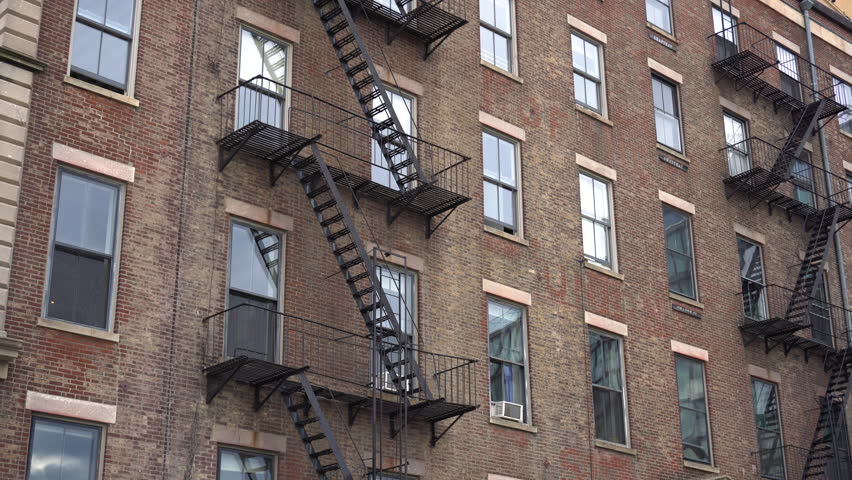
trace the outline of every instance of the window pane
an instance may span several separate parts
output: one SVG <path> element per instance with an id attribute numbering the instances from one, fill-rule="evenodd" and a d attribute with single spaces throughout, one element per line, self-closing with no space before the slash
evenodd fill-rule
<path id="1" fill-rule="evenodd" d="M 670 7 L 668 2 L 657 0 L 646 0 L 646 5 L 647 21 L 667 32 L 672 33 L 671 24 L 671 20 L 669 11 Z"/>
<path id="2" fill-rule="evenodd" d="M 100 450 L 101 429 L 97 427 L 34 417 L 33 421 L 31 447 L 29 455 L 28 480 L 93 480 L 97 479 Z"/>
<path id="3" fill-rule="evenodd" d="M 592 332 L 590 335 L 590 354 L 591 360 L 592 382 L 594 385 L 601 386 L 620 391 L 622 390 L 621 353 L 620 341 L 618 339 L 602 335 Z"/>
<path id="4" fill-rule="evenodd" d="M 756 425 L 759 430 L 767 430 L 780 433 L 781 429 L 777 395 L 775 385 L 767 382 L 761 381 L 756 379 L 752 379 L 753 393 L 753 400 Z"/>
<path id="5" fill-rule="evenodd" d="M 598 88 L 598 84 L 588 79 L 584 79 L 586 104 L 591 108 L 596 111 L 600 110 L 599 95 Z"/>
<path id="6" fill-rule="evenodd" d="M 98 73 L 103 77 L 117 84 L 122 85 L 126 83 L 127 68 L 129 56 L 129 42 L 111 35 L 107 33 L 103 33 L 102 37 L 101 52 Z"/>
<path id="7" fill-rule="evenodd" d="M 595 179 L 594 182 L 595 217 L 595 218 L 604 222 L 608 222 L 610 209 L 609 204 L 609 199 L 608 184 Z"/>
<path id="8" fill-rule="evenodd" d="M 784 480 L 784 469 L 783 448 L 780 433 L 760 430 L 758 433 L 758 445 L 760 461 L 760 473 L 765 477 Z"/>
<path id="9" fill-rule="evenodd" d="M 98 70 L 101 40 L 101 32 L 80 22 L 76 22 L 74 31 L 74 35 L 71 58 L 72 66 L 83 71 L 93 74 L 97 74 Z"/>
<path id="10" fill-rule="evenodd" d="M 622 399 L 622 393 L 593 387 L 593 394 L 595 421 L 596 438 L 607 441 L 620 444 L 626 444 L 626 437 L 624 415 L 624 407 Z"/>
<path id="11" fill-rule="evenodd" d="M 666 239 L 666 248 L 682 254 L 691 257 L 692 251 L 690 229 L 690 219 L 688 215 L 672 208 L 664 207 L 664 224 Z"/>
<path id="12" fill-rule="evenodd" d="M 500 179 L 502 183 L 512 186 L 516 186 L 515 161 L 515 146 L 513 143 L 500 139 L 499 142 L 500 169 Z"/>
<path id="13" fill-rule="evenodd" d="M 776 46 L 777 59 L 779 60 L 778 69 L 783 73 L 795 80 L 799 80 L 797 57 L 790 51 L 780 46 Z"/>
<path id="14" fill-rule="evenodd" d="M 515 192 L 504 187 L 500 187 L 500 201 L 499 199 L 500 215 L 499 220 L 506 225 L 513 226 L 515 225 Z"/>
<path id="15" fill-rule="evenodd" d="M 484 180 L 483 187 L 483 193 L 484 213 L 486 217 L 496 220 L 500 219 L 499 210 L 499 204 L 498 187 L 494 184 Z"/>
<path id="16" fill-rule="evenodd" d="M 124 33 L 130 35 L 132 31 L 133 16 L 134 10 L 134 0 L 109 0 L 108 6 L 106 12 L 106 25 L 109 27 Z"/>
<path id="17" fill-rule="evenodd" d="M 51 267 L 48 297 L 47 316 L 102 329 L 107 328 L 108 307 L 110 298 L 111 262 L 108 258 L 100 258 L 95 255 L 87 255 L 57 246 L 54 249 Z"/>
<path id="18" fill-rule="evenodd" d="M 232 237 L 230 271 L 230 287 L 272 299 L 278 299 L 278 281 L 280 246 L 280 236 L 234 223 L 232 227 Z"/>
<path id="19" fill-rule="evenodd" d="M 596 222 L 595 227 L 595 246 L 596 250 L 595 259 L 607 266 L 609 266 L 610 261 L 609 254 L 609 232 L 606 226 Z"/>
<path id="20" fill-rule="evenodd" d="M 489 301 L 488 307 L 489 325 L 489 351 L 491 357 L 520 364 L 525 363 L 524 352 L 523 311 L 519 308 L 500 303 Z"/>
<path id="21" fill-rule="evenodd" d="M 68 245 L 108 255 L 113 255 L 119 190 L 118 187 L 65 171 L 60 171 L 60 182 L 56 218 L 56 241 Z"/>
<path id="22" fill-rule="evenodd" d="M 494 5 L 495 23 L 492 24 L 499 29 L 509 34 L 512 34 L 511 19 L 510 0 L 495 0 Z"/>
<path id="23" fill-rule="evenodd" d="M 485 22 L 491 25 L 495 25 L 495 17 L 494 0 L 479 0 L 480 12 L 480 17 L 481 21 Z"/>
<path id="24" fill-rule="evenodd" d="M 220 449 L 219 456 L 219 465 L 218 480 L 272 480 L 274 477 L 275 466 L 272 457 L 256 453 L 239 451 L 227 449 Z"/>
<path id="25" fill-rule="evenodd" d="M 597 259 L 598 251 L 595 242 L 595 235 L 594 222 L 583 217 L 582 222 L 583 246 L 585 255 L 592 258 Z"/>
<path id="26" fill-rule="evenodd" d="M 498 138 L 483 132 L 482 136 L 483 142 L 483 158 L 484 172 L 485 176 L 494 179 L 499 179 L 499 171 L 500 163 L 499 161 Z"/>
<path id="27" fill-rule="evenodd" d="M 106 8 L 106 0 L 78 0 L 78 7 L 77 14 L 96 23 L 102 24 L 105 20 Z"/>
<path id="28" fill-rule="evenodd" d="M 413 275 L 390 267 L 380 265 L 376 267 L 377 273 L 381 283 L 381 286 L 403 331 L 410 335 L 414 335 L 414 304 Z M 380 325 L 385 328 L 391 328 L 390 322 L 387 321 Z M 385 316 L 383 312 L 377 316 Z"/>
<path id="29" fill-rule="evenodd" d="M 581 205 L 581 213 L 586 216 L 595 218 L 594 180 L 590 177 L 581 173 L 579 177 L 580 181 Z"/>
<path id="30" fill-rule="evenodd" d="M 683 450 L 685 459 L 702 463 L 711 464 L 709 449 L 709 437 L 707 429 L 707 419 L 706 414 L 681 408 L 680 415 L 681 421 Z"/>
<path id="31" fill-rule="evenodd" d="M 578 103 L 586 105 L 590 102 L 589 101 L 586 96 L 586 90 L 585 85 L 586 79 L 580 75 L 576 73 L 573 74 L 574 79 L 575 99 Z"/>
<path id="32" fill-rule="evenodd" d="M 261 299 L 231 291 L 229 298 L 229 307 L 235 307 L 242 304 L 251 305 L 234 309 L 227 313 L 226 355 L 233 357 L 244 356 L 269 361 L 275 361 L 277 330 L 277 316 L 274 312 L 278 309 L 276 301 Z"/>
<path id="33" fill-rule="evenodd" d="M 741 277 L 760 284 L 764 284 L 764 274 L 760 249 L 761 248 L 757 245 L 739 238 L 738 239 L 738 248 L 740 260 L 741 272 Z"/>
<path id="34" fill-rule="evenodd" d="M 480 25 L 480 42 L 481 58 L 488 63 L 495 64 L 495 58 L 494 35 L 491 31 Z"/>
<path id="35" fill-rule="evenodd" d="M 704 366 L 702 362 L 689 358 L 676 356 L 676 364 L 679 399 L 680 406 L 701 412 L 706 412 L 706 404 L 704 380 Z"/>
<path id="36" fill-rule="evenodd" d="M 586 71 L 586 61 L 584 44 L 584 40 L 578 36 L 572 34 L 571 38 L 572 48 L 572 64 L 575 69 L 582 71 Z"/>
<path id="37" fill-rule="evenodd" d="M 510 72 L 510 67 L 509 40 L 508 38 L 498 34 L 494 34 L 494 64 L 499 67 Z"/>
<path id="38" fill-rule="evenodd" d="M 598 49 L 597 45 L 590 42 L 584 41 L 585 47 L 586 67 L 585 72 L 596 79 L 600 78 Z"/>

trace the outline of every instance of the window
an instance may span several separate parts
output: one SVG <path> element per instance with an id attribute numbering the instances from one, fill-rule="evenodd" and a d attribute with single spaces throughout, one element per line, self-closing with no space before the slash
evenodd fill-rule
<path id="1" fill-rule="evenodd" d="M 624 373 L 623 368 L 623 361 L 622 338 L 593 331 L 589 335 L 590 345 L 591 368 L 596 438 L 602 440 L 623 445 L 628 445 L 627 417 Z"/>
<path id="2" fill-rule="evenodd" d="M 704 363 L 695 359 L 676 355 L 676 367 L 678 390 L 683 453 L 685 460 L 708 464 L 712 464 L 705 380 Z"/>
<path id="3" fill-rule="evenodd" d="M 283 129 L 286 111 L 287 90 L 284 86 L 289 83 L 289 45 L 274 40 L 245 27 L 241 27 L 239 66 L 239 81 L 244 82 L 258 76 L 265 77 L 240 88 L 237 94 L 236 117 L 236 129 L 255 121 Z"/>
<path id="4" fill-rule="evenodd" d="M 768 319 L 768 312 L 762 255 L 762 250 L 759 245 L 742 238 L 737 238 L 741 279 L 741 288 L 743 300 L 744 314 L 747 319 L 760 321 Z"/>
<path id="5" fill-rule="evenodd" d="M 518 159 L 517 150 L 517 144 L 484 131 L 482 135 L 483 141 L 484 190 L 484 210 L 486 223 L 503 231 L 510 234 L 517 234 L 519 230 L 518 198 L 519 194 L 517 168 Z"/>
<path id="6" fill-rule="evenodd" d="M 849 202 L 852 202 L 852 173 L 847 172 L 846 175 L 846 180 L 848 199 Z"/>
<path id="7" fill-rule="evenodd" d="M 820 283 L 816 289 L 812 300 L 808 310 L 808 314 L 812 331 L 813 340 L 829 346 L 834 346 L 833 339 L 833 328 L 831 314 L 831 307 L 829 303 L 827 277 L 823 271 Z"/>
<path id="8" fill-rule="evenodd" d="M 117 274 L 116 256 L 117 230 L 121 190 L 118 185 L 60 168 L 58 172 L 57 200 L 54 209 L 54 227 L 46 311 L 47 317 L 105 330 L 109 330 L 115 279 Z"/>
<path id="9" fill-rule="evenodd" d="M 603 114 L 602 85 L 602 73 L 601 46 L 575 33 L 571 33 L 573 74 L 576 103 L 599 113 Z"/>
<path id="10" fill-rule="evenodd" d="M 647 21 L 651 24 L 670 34 L 674 32 L 673 31 L 671 5 L 671 0 L 646 0 L 646 9 Z"/>
<path id="11" fill-rule="evenodd" d="M 134 19 L 136 12 L 135 0 L 78 0 L 73 35 L 70 68 L 70 75 L 105 88 L 124 94 L 128 92 L 134 37 Z"/>
<path id="12" fill-rule="evenodd" d="M 735 176 L 745 172 L 751 169 L 747 139 L 748 137 L 746 122 L 725 112 L 724 117 L 724 125 L 726 145 L 729 147 L 726 150 L 730 175 Z"/>
<path id="13" fill-rule="evenodd" d="M 715 40 L 716 46 L 717 59 L 721 60 L 732 56 L 738 53 L 738 44 L 737 29 L 733 27 L 738 22 L 727 12 L 725 12 L 718 8 L 712 7 L 713 27 L 716 34 Z"/>
<path id="14" fill-rule="evenodd" d="M 103 428 L 96 426 L 33 416 L 32 423 L 27 472 L 27 480 L 52 480 L 57 479 L 96 480 L 99 475 Z"/>
<path id="15" fill-rule="evenodd" d="M 677 89 L 676 85 L 656 76 L 652 76 L 652 82 L 657 142 L 678 152 L 682 152 L 681 129 Z"/>
<path id="16" fill-rule="evenodd" d="M 415 127 L 415 120 L 416 98 L 388 90 L 387 94 L 393 109 L 402 127 L 403 132 L 408 135 L 412 135 Z M 371 177 L 373 181 L 391 189 L 399 190 L 399 185 L 394 177 L 382 152 L 377 141 L 373 139 L 372 148 Z M 393 156 L 392 160 L 395 165 L 408 159 L 408 153 L 404 151 Z M 387 120 L 390 116 L 388 111 L 383 111 L 373 117 L 372 121 L 379 122 Z M 410 166 L 406 166 L 397 172 L 400 177 L 410 174 Z M 396 139 L 389 148 L 403 147 L 404 143 Z M 374 107 L 380 105 L 383 101 L 381 97 L 374 99 Z M 385 136 L 390 134 L 389 130 L 384 130 L 378 135 Z"/>
<path id="17" fill-rule="evenodd" d="M 763 478 L 785 480 L 785 472 L 779 403 L 776 385 L 754 378 L 752 379 L 754 412 L 758 438 L 758 454 L 760 458 L 760 473 Z"/>
<path id="18" fill-rule="evenodd" d="M 416 343 L 416 301 L 415 278 L 414 274 L 404 269 L 385 265 L 376 265 L 376 275 L 381 283 L 381 287 L 403 332 L 411 337 L 411 343 Z M 395 391 L 396 387 L 380 358 L 374 357 L 375 372 L 380 375 L 382 388 L 386 390 Z M 401 362 L 401 351 L 396 350 L 388 353 L 391 363 Z M 408 373 L 403 365 L 395 368 L 398 376 L 404 377 Z M 389 329 L 393 328 L 389 320 L 378 324 L 380 328 Z M 385 316 L 384 310 L 375 312 L 377 318 Z M 385 337 L 384 342 L 393 342 L 396 337 Z M 412 388 L 410 381 L 406 381 L 406 388 Z"/>
<path id="19" fill-rule="evenodd" d="M 669 288 L 671 292 L 693 299 L 697 299 L 691 227 L 691 220 L 690 215 L 665 205 L 663 206 Z"/>
<path id="20" fill-rule="evenodd" d="M 220 448 L 218 458 L 218 473 L 217 480 L 275 480 L 275 458 L 270 455 L 254 452 L 245 451 L 228 448 Z"/>
<path id="21" fill-rule="evenodd" d="M 835 95 L 835 101 L 842 105 L 847 107 L 848 110 L 841 112 L 838 117 L 841 130 L 852 135 L 852 86 L 849 84 L 838 79 L 835 79 L 834 91 Z"/>
<path id="22" fill-rule="evenodd" d="M 795 199 L 804 204 L 812 207 L 816 207 L 815 186 L 813 174 L 813 168 L 810 161 L 810 153 L 803 151 L 801 156 L 793 160 L 792 171 L 792 181 Z"/>
<path id="23" fill-rule="evenodd" d="M 850 457 L 850 451 L 849 436 L 845 405 L 841 402 L 831 402 L 831 417 L 833 422 L 826 425 L 822 433 L 826 438 L 833 437 L 836 454 L 827 459 L 827 464 L 824 470 L 826 474 L 826 480 L 847 480 L 852 477 L 852 472 L 850 472 L 850 466 L 852 466 L 852 457 Z M 820 397 L 820 404 L 825 403 L 825 397 Z"/>
<path id="24" fill-rule="evenodd" d="M 246 305 L 228 312 L 226 338 L 226 355 L 235 357 L 243 355 L 268 361 L 275 361 L 277 352 L 278 324 L 277 311 L 279 296 L 279 274 L 281 254 L 281 239 L 280 235 L 235 222 L 231 226 L 230 272 L 228 308 Z"/>
<path id="25" fill-rule="evenodd" d="M 529 423 L 530 419 L 529 410 L 525 326 L 525 312 L 521 307 L 489 298 L 488 306 L 489 355 L 490 359 L 490 399 L 491 403 L 504 401 L 522 405 L 523 409 L 523 422 Z"/>
<path id="26" fill-rule="evenodd" d="M 513 71 L 512 44 L 512 5 L 511 0 L 480 0 L 480 39 L 481 59 L 506 71 Z"/>
<path id="27" fill-rule="evenodd" d="M 614 243 L 612 221 L 612 212 L 610 183 L 582 172 L 579 175 L 580 183 L 583 247 L 586 258 L 593 262 L 612 269 L 614 265 Z"/>
<path id="28" fill-rule="evenodd" d="M 777 68 L 780 72 L 780 85 L 783 92 L 798 100 L 802 100 L 802 94 L 799 79 L 798 57 L 794 53 L 779 45 L 776 45 L 776 49 L 777 59 L 779 63 Z"/>

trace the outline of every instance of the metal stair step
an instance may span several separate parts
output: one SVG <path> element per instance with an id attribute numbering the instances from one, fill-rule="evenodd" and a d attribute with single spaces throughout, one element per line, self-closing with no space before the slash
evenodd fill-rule
<path id="1" fill-rule="evenodd" d="M 344 228 L 340 230 L 339 231 L 328 234 L 326 238 L 330 241 L 333 241 L 350 234 L 350 230 L 348 228 Z"/>
<path id="2" fill-rule="evenodd" d="M 350 243 L 348 244 L 347 244 L 342 247 L 336 248 L 336 249 L 332 251 L 335 256 L 339 256 L 343 254 L 356 248 L 356 246 L 354 243 Z"/>
<path id="3" fill-rule="evenodd" d="M 343 54 L 340 58 L 341 62 L 347 63 L 353 59 L 358 57 L 361 56 L 361 52 L 360 48 L 356 48 L 345 54 Z"/>
<path id="4" fill-rule="evenodd" d="M 352 267 L 357 265 L 363 263 L 363 259 L 360 256 L 340 264 L 340 269 L 343 270 L 347 270 Z"/>
<path id="5" fill-rule="evenodd" d="M 339 465 L 335 463 L 336 464 L 331 464 L 323 466 L 317 469 L 318 474 L 324 474 L 333 471 L 339 470 L 340 466 Z"/>
<path id="6" fill-rule="evenodd" d="M 327 227 L 335 223 L 337 223 L 343 220 L 343 215 L 339 213 L 331 217 L 320 222 L 321 227 Z"/>
<path id="7" fill-rule="evenodd" d="M 338 6 L 337 6 L 320 16 L 321 21 L 325 23 L 341 14 L 342 13 L 342 9 Z"/>
<path id="8" fill-rule="evenodd" d="M 329 449 L 326 449 L 321 451 L 315 452 L 309 455 L 313 458 L 318 458 L 322 456 L 334 454 L 333 450 Z"/>
<path id="9" fill-rule="evenodd" d="M 318 204 L 314 209 L 314 211 L 318 213 L 323 211 L 329 208 L 333 207 L 337 205 L 337 201 L 333 198 L 332 199 L 328 201 L 321 204 Z"/>
<path id="10" fill-rule="evenodd" d="M 303 427 L 310 424 L 315 423 L 319 421 L 319 417 L 311 417 L 297 421 L 294 423 L 298 426 Z"/>
<path id="11" fill-rule="evenodd" d="M 302 439 L 304 443 L 309 444 L 319 440 L 325 439 L 326 437 L 324 433 L 320 433 L 315 435 L 305 437 Z"/>

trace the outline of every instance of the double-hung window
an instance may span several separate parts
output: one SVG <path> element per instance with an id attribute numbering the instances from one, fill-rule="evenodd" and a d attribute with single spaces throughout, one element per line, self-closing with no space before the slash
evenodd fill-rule
<path id="1" fill-rule="evenodd" d="M 614 247 L 611 183 L 581 171 L 579 175 L 581 202 L 581 217 L 584 254 L 588 260 L 605 267 L 614 268 Z"/>
<path id="2" fill-rule="evenodd" d="M 758 453 L 760 460 L 760 471 L 762 478 L 785 480 L 785 474 L 784 453 L 781 429 L 781 419 L 776 385 L 753 377 L 752 381 L 754 413 L 758 439 Z"/>
<path id="3" fill-rule="evenodd" d="M 409 136 L 413 134 L 415 126 L 416 98 L 387 89 L 387 94 L 395 113 L 401 124 L 403 133 Z M 373 139 L 372 147 L 371 177 L 373 181 L 389 188 L 396 190 L 400 188 L 377 141 Z M 391 162 L 396 165 L 408 159 L 408 151 L 403 151 L 391 156 Z M 390 150 L 397 149 L 404 146 L 402 138 L 387 143 L 386 148 Z M 390 118 L 388 111 L 382 111 L 371 119 L 376 122 L 382 122 Z M 410 174 L 411 170 L 410 165 L 397 170 L 397 177 L 403 177 Z M 374 99 L 374 108 L 383 102 L 381 97 Z M 382 130 L 379 135 L 383 137 L 390 135 L 390 131 Z M 414 143 L 409 140 L 409 146 L 414 147 Z M 405 186 L 411 186 L 410 182 Z"/>
<path id="4" fill-rule="evenodd" d="M 415 278 L 413 273 L 404 269 L 381 264 L 376 266 L 376 274 L 381 284 L 382 289 L 402 332 L 408 335 L 412 344 L 416 344 L 416 301 Z M 381 388 L 392 391 L 397 389 L 387 368 L 379 357 L 373 357 L 375 370 L 380 380 Z M 388 357 L 392 363 L 397 363 L 403 360 L 399 350 L 389 352 Z M 394 368 L 398 377 L 405 377 L 408 373 L 404 365 Z M 393 325 L 387 320 L 377 325 L 381 329 L 393 330 Z M 397 337 L 387 336 L 382 340 L 390 343 L 395 342 Z M 377 318 L 384 317 L 386 313 L 382 310 L 376 311 Z M 415 388 L 410 382 L 406 380 L 406 389 Z M 406 355 L 413 355 L 413 352 L 407 352 Z M 383 349 L 389 349 L 386 344 Z"/>
<path id="5" fill-rule="evenodd" d="M 231 227 L 230 276 L 228 306 L 235 309 L 228 312 L 226 338 L 226 355 L 231 356 L 246 356 L 274 362 L 277 354 L 278 325 L 279 277 L 281 257 L 281 235 L 240 223 L 232 222 Z"/>
<path id="6" fill-rule="evenodd" d="M 768 311 L 765 280 L 761 246 L 745 239 L 737 237 L 741 281 L 741 288 L 745 318 L 752 320 L 760 321 L 768 319 Z"/>
<path id="7" fill-rule="evenodd" d="M 682 152 L 681 125 L 677 86 L 674 84 L 655 75 L 652 78 L 653 99 L 655 114 L 655 119 L 657 142 L 678 152 Z"/>
<path id="8" fill-rule="evenodd" d="M 852 173 L 848 172 L 846 174 L 847 200 L 847 202 L 852 202 Z"/>
<path id="9" fill-rule="evenodd" d="M 73 34 L 70 70 L 72 76 L 122 94 L 128 94 L 129 89 L 133 44 L 137 35 L 134 31 L 134 26 L 136 11 L 136 0 L 78 0 Z"/>
<path id="10" fill-rule="evenodd" d="M 487 132 L 482 132 L 484 179 L 483 189 L 485 222 L 491 226 L 513 235 L 519 233 L 519 217 L 518 208 L 519 184 L 517 170 L 518 159 L 517 144 L 507 139 Z"/>
<path id="11" fill-rule="evenodd" d="M 798 56 L 789 50 L 779 45 L 776 45 L 776 53 L 778 62 L 778 69 L 780 72 L 780 82 L 781 90 L 795 99 L 801 100 L 802 96 L 799 72 L 798 60 Z"/>
<path id="12" fill-rule="evenodd" d="M 32 422 L 30 446 L 28 458 L 27 480 L 53 480 L 57 479 L 96 480 L 99 476 L 102 445 L 103 427 L 87 424 L 33 416 Z"/>
<path id="13" fill-rule="evenodd" d="M 480 40 L 481 60 L 507 71 L 513 71 L 513 51 L 512 0 L 480 0 Z"/>
<path id="14" fill-rule="evenodd" d="M 727 148 L 726 149 L 730 176 L 735 176 L 748 171 L 751 167 L 747 138 L 748 138 L 746 122 L 735 116 L 725 113 L 724 116 L 724 129 Z"/>
<path id="15" fill-rule="evenodd" d="M 589 337 L 590 345 L 591 370 L 596 439 L 623 445 L 628 445 L 627 417 L 622 338 L 595 331 L 591 331 Z"/>
<path id="16" fill-rule="evenodd" d="M 683 454 L 685 460 L 708 464 L 712 464 L 708 409 L 707 405 L 704 363 L 697 359 L 676 355 L 676 368 L 678 391 Z"/>
<path id="17" fill-rule="evenodd" d="M 218 453 L 218 471 L 217 480 L 275 480 L 275 459 L 272 455 L 228 448 L 221 447 Z"/>
<path id="18" fill-rule="evenodd" d="M 599 113 L 603 113 L 602 75 L 601 46 L 576 33 L 571 34 L 573 75 L 575 95 L 575 103 Z"/>
<path id="19" fill-rule="evenodd" d="M 118 270 L 116 260 L 121 189 L 118 185 L 70 170 L 60 169 L 58 173 L 58 186 L 54 217 L 53 237 L 46 309 L 47 317 L 105 330 L 109 330 L 115 280 Z"/>
<path id="20" fill-rule="evenodd" d="M 835 95 L 835 101 L 848 108 L 838 115 L 840 129 L 845 133 L 852 134 L 852 86 L 849 84 L 839 79 L 835 79 L 834 91 Z"/>
<path id="21" fill-rule="evenodd" d="M 646 0 L 646 9 L 647 21 L 658 28 L 670 34 L 673 34 L 673 26 L 671 0 Z"/>
<path id="22" fill-rule="evenodd" d="M 800 157 L 793 160 L 792 170 L 791 168 L 794 197 L 797 201 L 812 207 L 816 207 L 815 187 L 813 167 L 810 160 L 810 152 L 803 151 Z"/>
<path id="23" fill-rule="evenodd" d="M 715 36 L 717 60 L 721 60 L 730 57 L 738 53 L 738 44 L 737 29 L 733 27 L 738 22 L 728 13 L 716 7 L 712 7 L 713 24 Z"/>
<path id="24" fill-rule="evenodd" d="M 831 307 L 829 303 L 827 277 L 823 271 L 821 278 L 821 282 L 815 292 L 814 296 L 808 309 L 808 313 L 811 326 L 812 334 L 813 339 L 826 345 L 830 346 L 834 345 L 833 329 L 831 313 Z"/>
<path id="25" fill-rule="evenodd" d="M 287 92 L 285 87 L 288 83 L 289 67 L 289 46 L 246 27 L 240 27 L 239 79 L 241 83 L 259 76 L 263 76 L 241 87 L 237 92 L 236 113 L 236 128 L 240 128 L 252 122 L 257 121 L 279 128 L 285 127 Z"/>
<path id="26" fill-rule="evenodd" d="M 493 406 L 497 402 L 508 402 L 522 406 L 522 422 L 529 423 L 528 373 L 526 343 L 525 322 L 525 310 L 520 306 L 488 298 L 488 319 L 490 370 L 490 401 Z"/>
<path id="27" fill-rule="evenodd" d="M 691 217 L 686 213 L 668 206 L 664 205 L 663 209 L 669 290 L 673 293 L 697 300 L 696 284 L 692 238 Z"/>

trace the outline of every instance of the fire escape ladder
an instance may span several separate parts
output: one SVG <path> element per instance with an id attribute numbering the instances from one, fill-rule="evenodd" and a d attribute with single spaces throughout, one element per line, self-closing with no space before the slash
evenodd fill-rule
<path id="1" fill-rule="evenodd" d="M 408 404 L 410 395 L 422 393 L 426 400 L 433 400 L 432 394 L 412 350 L 410 335 L 404 331 L 380 283 L 373 260 L 368 254 L 335 182 L 336 178 L 332 175 L 317 145 L 311 144 L 312 154 L 309 158 L 300 158 L 292 163 L 324 234 L 331 248 L 340 269 L 368 329 L 376 341 L 378 359 L 385 368 L 389 383 L 401 393 Z"/>
<path id="2" fill-rule="evenodd" d="M 332 477 L 326 474 L 338 471 L 344 480 L 352 480 L 353 476 L 346 463 L 342 452 L 330 427 L 327 419 L 319 403 L 313 387 L 304 372 L 298 374 L 299 384 L 295 387 L 286 388 L 282 390 L 283 400 L 318 478 L 322 480 L 328 480 Z M 333 463 L 325 463 L 333 458 Z"/>
<path id="3" fill-rule="evenodd" d="M 800 157 L 804 149 L 806 142 L 816 131 L 826 100 L 821 99 L 809 104 L 802 110 L 794 127 L 788 136 L 776 162 L 772 170 L 773 176 L 777 177 L 780 182 L 789 178 L 794 160 Z"/>
<path id="4" fill-rule="evenodd" d="M 820 214 L 820 220 L 811 227 L 809 240 L 786 314 L 786 320 L 793 321 L 803 319 L 808 315 L 811 303 L 823 283 L 823 273 L 830 250 L 829 243 L 838 227 L 838 218 L 840 211 L 840 207 L 834 206 L 824 209 Z M 799 322 L 804 325 L 808 322 Z"/>
<path id="5" fill-rule="evenodd" d="M 430 179 L 423 170 L 412 145 L 392 105 L 388 93 L 368 52 L 345 0 L 312 0 L 313 5 L 334 48 L 344 73 L 365 116 L 371 120 L 372 136 L 380 148 L 382 155 L 393 178 L 403 192 L 415 189 L 418 185 L 429 185 Z"/>
<path id="6" fill-rule="evenodd" d="M 808 454 L 802 474 L 802 480 L 817 478 L 835 478 L 829 471 L 833 462 L 835 467 L 839 467 L 835 463 L 848 460 L 838 454 L 838 445 L 846 445 L 846 439 L 841 438 L 846 430 L 842 427 L 845 423 L 846 407 L 849 396 L 849 390 L 850 370 L 852 370 L 852 352 L 847 348 L 833 356 L 833 364 L 826 393 L 820 405 L 820 412 L 813 439 Z"/>

